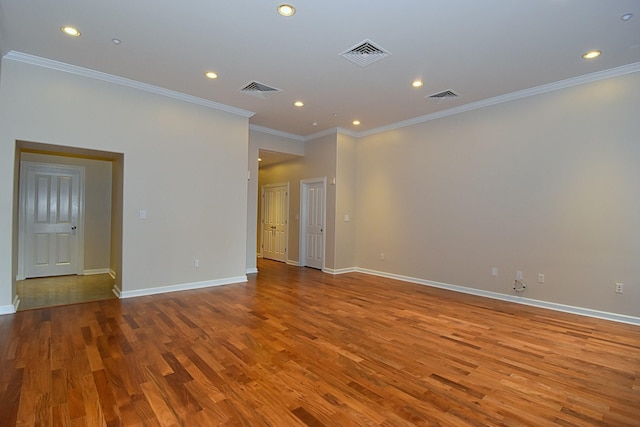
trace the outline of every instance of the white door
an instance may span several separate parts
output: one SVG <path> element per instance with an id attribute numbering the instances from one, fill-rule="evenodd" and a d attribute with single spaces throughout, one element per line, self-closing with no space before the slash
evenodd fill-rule
<path id="1" fill-rule="evenodd" d="M 303 229 L 301 230 L 302 242 L 301 246 L 303 258 L 303 265 L 319 269 L 323 269 L 324 254 L 325 202 L 325 194 L 326 182 L 323 178 L 322 180 L 306 180 L 302 181 L 302 195 L 303 193 L 301 223 Z"/>
<path id="2" fill-rule="evenodd" d="M 263 186 L 262 193 L 262 257 L 284 262 L 287 260 L 288 224 L 288 213 L 289 201 L 288 197 L 289 187 L 289 183 L 284 184 L 270 185 Z"/>
<path id="3" fill-rule="evenodd" d="M 21 193 L 21 217 L 22 247 L 24 278 L 77 274 L 79 265 L 78 260 L 78 237 L 80 232 L 81 192 L 82 168 L 22 162 Z"/>

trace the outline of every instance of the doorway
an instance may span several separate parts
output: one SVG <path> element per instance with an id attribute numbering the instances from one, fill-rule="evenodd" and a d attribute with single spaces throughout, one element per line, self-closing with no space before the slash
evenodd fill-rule
<path id="1" fill-rule="evenodd" d="M 301 265 L 323 270 L 324 268 L 325 237 L 326 199 L 326 177 L 321 178 L 301 180 L 301 204 L 300 257 Z"/>
<path id="2" fill-rule="evenodd" d="M 19 214 L 14 222 L 15 284 L 13 288 L 14 308 L 18 310 L 75 303 L 116 297 L 114 290 L 121 289 L 120 273 L 122 262 L 122 194 L 123 154 L 21 141 L 16 141 L 16 158 L 15 209 Z"/>
<path id="3" fill-rule="evenodd" d="M 262 212 L 261 231 L 262 241 L 261 245 L 262 257 L 282 262 L 287 262 L 288 225 L 289 221 L 289 183 L 262 185 Z"/>

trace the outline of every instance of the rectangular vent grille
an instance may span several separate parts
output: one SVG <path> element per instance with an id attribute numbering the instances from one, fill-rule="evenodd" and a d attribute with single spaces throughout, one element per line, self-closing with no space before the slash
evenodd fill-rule
<path id="1" fill-rule="evenodd" d="M 279 93 L 282 90 L 275 88 L 271 87 L 256 81 L 252 81 L 239 90 L 241 92 L 264 99 L 272 95 Z"/>
<path id="2" fill-rule="evenodd" d="M 426 96 L 426 98 L 430 99 L 441 100 L 454 99 L 459 97 L 460 95 L 451 90 L 446 90 L 444 91 Z"/>
<path id="3" fill-rule="evenodd" d="M 390 55 L 389 52 L 376 45 L 369 40 L 365 40 L 339 55 L 363 67 L 367 66 Z"/>

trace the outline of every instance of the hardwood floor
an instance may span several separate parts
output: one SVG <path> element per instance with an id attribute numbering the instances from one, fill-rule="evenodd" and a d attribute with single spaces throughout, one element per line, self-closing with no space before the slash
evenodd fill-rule
<path id="1" fill-rule="evenodd" d="M 114 279 L 108 274 L 100 274 L 96 275 L 76 275 L 36 278 L 16 282 L 17 293 L 20 299 L 19 311 L 29 309 L 47 307 L 116 298 L 113 292 Z"/>
<path id="2" fill-rule="evenodd" d="M 317 271 L 261 260 L 258 273 L 248 283 L 122 300 L 109 300 L 26 311 L 0 317 L 0 425 L 106 426 L 414 426 L 640 426 L 640 327 L 555 312 L 354 273 L 334 277 Z"/>

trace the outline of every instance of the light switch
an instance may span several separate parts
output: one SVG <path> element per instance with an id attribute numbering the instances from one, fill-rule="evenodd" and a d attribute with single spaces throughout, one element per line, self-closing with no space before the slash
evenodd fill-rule
<path id="1" fill-rule="evenodd" d="M 345 214 L 344 216 L 344 220 L 345 222 L 349 222 L 350 221 L 350 217 L 349 214 Z"/>
<path id="2" fill-rule="evenodd" d="M 139 219 L 146 219 L 147 215 L 146 210 L 140 210 L 139 213 Z"/>

